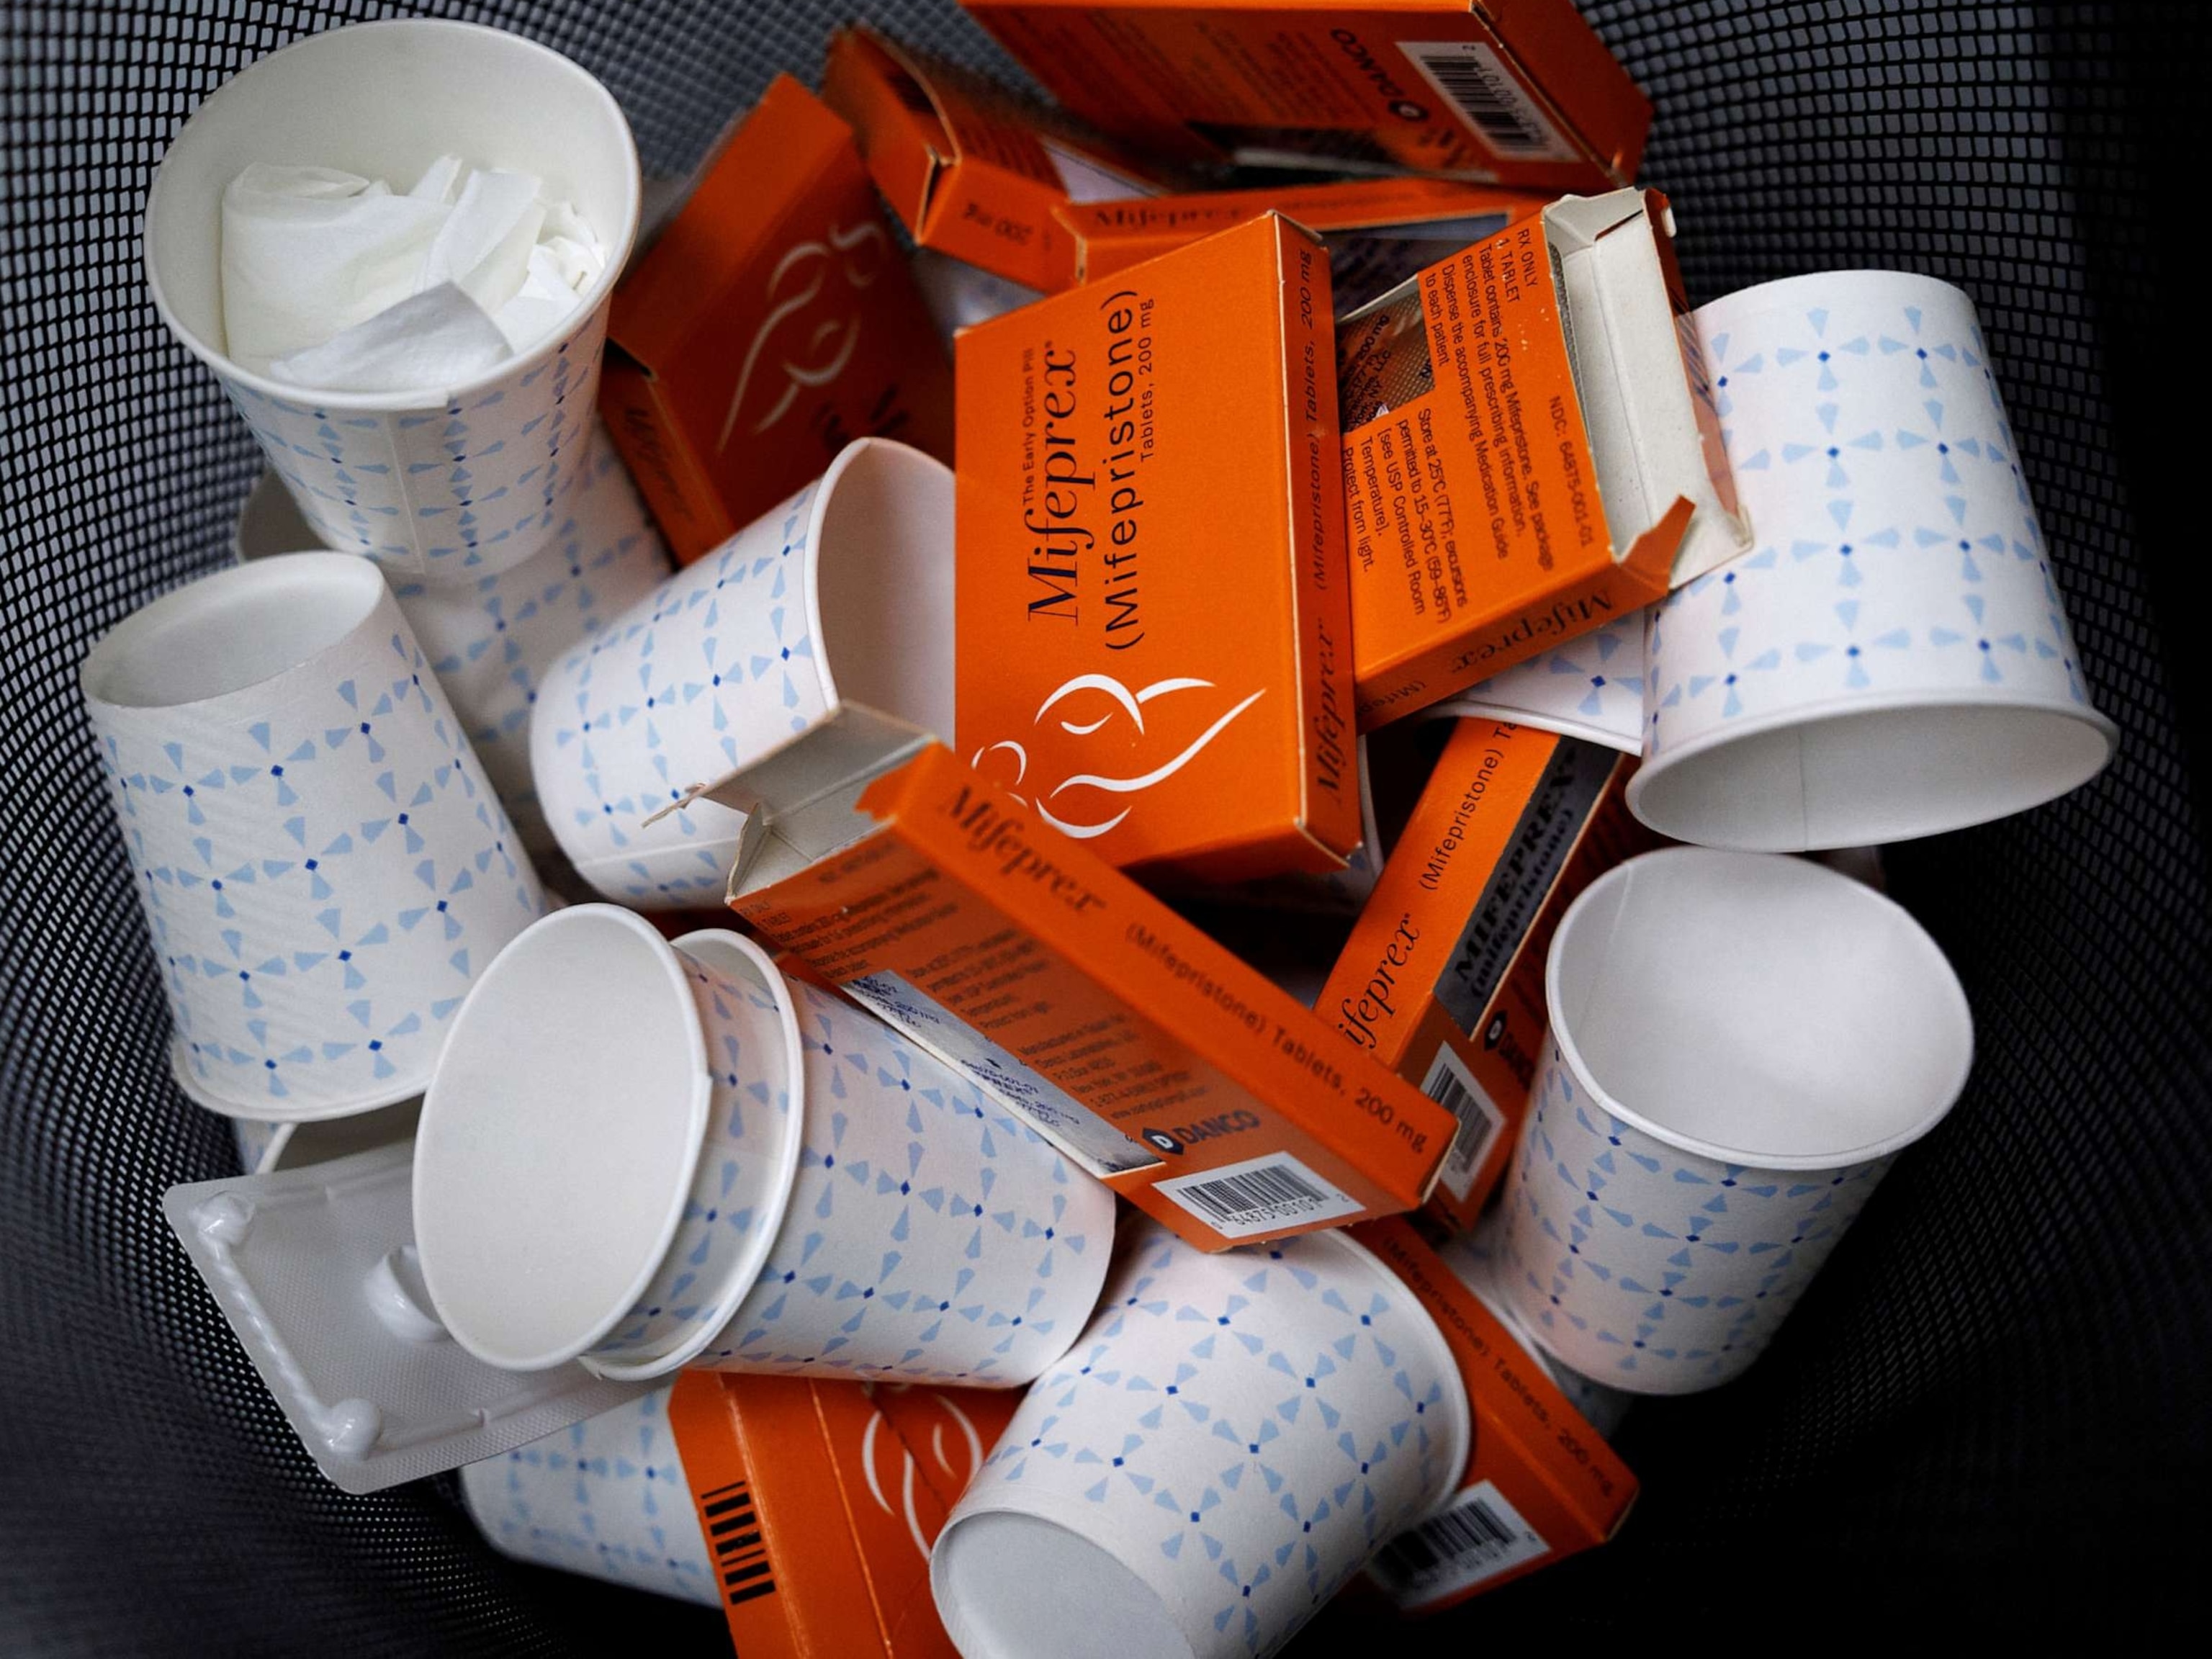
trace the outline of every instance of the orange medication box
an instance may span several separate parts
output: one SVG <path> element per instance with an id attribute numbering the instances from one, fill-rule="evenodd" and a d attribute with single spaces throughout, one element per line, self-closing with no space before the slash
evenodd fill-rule
<path id="1" fill-rule="evenodd" d="M 1341 868 L 1359 839 L 1328 262 L 1316 240 L 1271 214 L 1115 275 L 963 331 L 957 341 L 957 734 L 962 754 L 1026 801 L 1038 818 L 1113 863 L 1214 882 Z"/>
<path id="2" fill-rule="evenodd" d="M 679 561 L 696 560 L 819 474 L 850 439 L 872 434 L 896 437 L 950 460 L 952 392 L 949 366 L 845 125 L 789 76 L 781 76 L 732 136 L 687 204 L 617 289 L 600 398 L 611 433 Z"/>
<path id="3" fill-rule="evenodd" d="M 1625 190 L 1595 198 L 1569 198 L 1437 264 L 1340 323 L 1338 342 L 1358 723 L 1364 730 L 1437 702 L 1571 637 L 1644 606 L 1741 551 L 1746 544 L 1702 356 L 1685 311 L 1663 198 Z"/>
<path id="4" fill-rule="evenodd" d="M 1474 1421 L 1473 1452 L 1456 1499 L 1382 1550 L 1369 1572 L 1403 1609 L 1437 1611 L 1605 1541 L 1615 1535 L 1638 1494 L 1638 1480 L 1555 1385 L 1542 1364 L 1431 1249 L 1412 1224 L 1395 1218 L 1359 1226 L 1352 1234 L 1396 1273 L 1437 1322 L 1460 1367 Z"/>
<path id="5" fill-rule="evenodd" d="M 1480 240 L 1539 210 L 1552 198 L 1548 194 L 1419 177 L 1356 179 L 1064 204 L 1054 213 L 1072 250 L 1074 283 L 1092 282 L 1273 210 L 1319 235 L 1329 252 L 1334 308 L 1340 314 L 1382 293 L 1446 253 Z"/>
<path id="6" fill-rule="evenodd" d="M 870 173 L 916 243 L 1030 289 L 1053 292 L 1073 281 L 1074 252 L 1056 213 L 1071 203 L 1146 194 L 1157 188 L 1144 167 L 1054 112 L 1018 99 L 973 74 L 903 47 L 866 28 L 848 28 L 831 37 L 825 64 L 823 97 L 852 126 Z"/>
<path id="7" fill-rule="evenodd" d="M 1490 720 L 1465 719 L 1456 726 L 1320 996 L 1316 1011 L 1355 1044 L 1453 1111 L 1460 1129 L 1429 1205 L 1453 1224 L 1471 1226 L 1504 1169 L 1525 1115 L 1547 1015 L 1543 969 L 1552 933 L 1565 908 L 1600 873 L 1657 842 L 1626 811 L 1623 793 L 1633 759 L 1586 742 Z"/>
<path id="8" fill-rule="evenodd" d="M 1217 1249 L 1408 1209 L 1424 1201 L 1456 1127 L 1452 1114 L 1342 1041 L 1325 1023 L 1154 897 L 934 744 L 915 744 L 910 760 L 871 781 L 778 805 L 756 799 L 731 882 L 730 904 L 757 935 L 795 955 L 1019 1113 L 1078 1164 L 1202 1249 Z"/>
<path id="9" fill-rule="evenodd" d="M 735 1651 L 755 1659 L 957 1659 L 936 1613 L 928 1583 L 927 1549 L 972 1474 L 1019 1404 L 1020 1391 L 912 1388 L 693 1370 L 678 1376 L 669 1401 L 669 1419 L 712 1562 Z"/>
<path id="10" fill-rule="evenodd" d="M 1569 0 L 1407 0 L 1365 4 L 1317 0 L 965 0 L 962 3 L 1070 112 L 1141 149 L 1172 156 L 1352 171 L 1415 171 L 1560 191 L 1608 188 L 1634 178 L 1652 107 Z"/>

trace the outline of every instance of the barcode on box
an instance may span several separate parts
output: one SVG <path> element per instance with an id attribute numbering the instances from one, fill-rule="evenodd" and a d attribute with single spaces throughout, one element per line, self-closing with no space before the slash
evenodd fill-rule
<path id="1" fill-rule="evenodd" d="M 747 1480 L 741 1480 L 700 1495 L 701 1515 L 714 1558 L 714 1570 L 729 1603 L 733 1607 L 776 1592 L 776 1587 L 765 1541 L 765 1530 Z"/>
<path id="2" fill-rule="evenodd" d="M 1362 1213 L 1363 1205 L 1335 1188 L 1289 1153 L 1279 1153 L 1157 1183 L 1155 1188 L 1227 1238 L 1237 1239 Z"/>
<path id="3" fill-rule="evenodd" d="M 1388 1543 L 1371 1563 L 1370 1573 L 1401 1608 L 1413 1609 L 1462 1593 L 1549 1553 L 1549 1546 L 1486 1480 L 1463 1492 L 1452 1505 Z"/>
<path id="4" fill-rule="evenodd" d="M 1492 152 L 1505 159 L 1572 161 L 1577 156 L 1546 112 L 1503 63 L 1494 48 L 1479 41 L 1401 42 L 1400 48 L 1438 95 L 1452 107 Z"/>
<path id="5" fill-rule="evenodd" d="M 1439 1181 L 1455 1200 L 1466 1200 L 1475 1175 L 1504 1127 L 1504 1114 L 1484 1091 L 1455 1052 L 1448 1045 L 1440 1048 L 1422 1084 L 1422 1093 L 1452 1112 L 1459 1124 L 1452 1148 L 1444 1163 Z"/>

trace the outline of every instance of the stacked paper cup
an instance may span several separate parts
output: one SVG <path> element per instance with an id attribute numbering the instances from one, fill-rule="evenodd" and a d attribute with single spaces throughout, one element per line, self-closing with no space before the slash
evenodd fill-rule
<path id="1" fill-rule="evenodd" d="M 460 1015 L 426 1103 L 416 1146 L 416 1218 L 425 1279 L 443 1323 L 466 1350 L 504 1369 L 540 1370 L 576 1358 L 607 1377 L 647 1380 L 690 1364 L 735 1370 L 1007 1387 L 1027 1383 L 1063 1353 L 1096 1302 L 1113 1231 L 1112 1196 L 1006 1112 L 872 1014 L 780 973 L 759 949 L 732 933 L 691 933 L 672 946 L 635 913 L 593 904 L 552 915 L 508 948 Z"/>

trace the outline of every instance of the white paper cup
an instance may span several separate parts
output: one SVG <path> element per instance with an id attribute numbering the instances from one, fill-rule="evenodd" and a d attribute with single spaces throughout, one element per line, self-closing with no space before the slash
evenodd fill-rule
<path id="1" fill-rule="evenodd" d="M 952 474 L 938 461 L 894 441 L 864 438 L 845 447 L 823 478 L 675 575 L 547 675 L 532 720 L 532 761 L 539 799 L 556 838 L 580 875 L 605 896 L 643 908 L 720 903 L 744 822 L 742 812 L 706 799 L 647 823 L 695 786 L 722 779 L 827 726 L 846 702 L 865 705 L 943 736 L 952 730 Z"/>
<path id="2" fill-rule="evenodd" d="M 581 460 L 597 391 L 609 303 L 638 225 L 640 185 L 635 147 L 621 110 L 601 83 L 560 54 L 502 31 L 454 21 L 404 20 L 343 27 L 309 36 L 250 65 L 203 101 L 167 149 L 145 205 L 145 263 L 153 300 L 171 333 L 216 374 L 324 546 L 365 554 L 397 575 L 456 581 L 505 569 L 534 555 L 557 531 Z M 254 162 L 312 162 L 386 180 L 413 180 L 441 155 L 538 174 L 549 198 L 569 201 L 598 235 L 607 260 L 566 326 L 532 349 L 469 381 L 401 393 L 320 392 L 248 372 L 226 355 L 221 276 L 221 200 L 230 180 Z"/>
<path id="3" fill-rule="evenodd" d="M 191 1099 L 226 1115 L 300 1122 L 394 1104 L 424 1091 L 447 1025 L 479 970 L 544 908 L 543 890 L 379 571 L 366 560 L 310 553 L 225 571 L 173 592 L 132 614 L 93 647 L 81 682 L 175 1020 L 172 1069 Z"/>
<path id="4" fill-rule="evenodd" d="M 870 1012 L 793 981 L 805 1073 L 805 1122 L 798 1176 L 781 1233 L 757 1281 L 726 1324 L 692 1362 L 707 1369 L 987 1387 L 1020 1387 L 1066 1353 L 1096 1305 L 1109 1265 L 1115 1217 L 1112 1194 L 960 1076 Z M 705 956 L 717 936 L 692 935 L 682 945 Z"/>
<path id="5" fill-rule="evenodd" d="M 672 1370 L 716 1332 L 757 1273 L 790 1194 L 798 1149 L 792 1106 L 799 1074 L 782 978 L 753 946 L 738 947 L 734 973 L 709 969 L 676 951 L 641 917 L 611 906 L 586 904 L 555 913 L 521 936 L 490 967 L 456 1019 L 417 1127 L 414 1210 L 425 1283 L 447 1329 L 467 1352 L 502 1369 L 538 1371 L 582 1357 L 626 1381 Z"/>
<path id="6" fill-rule="evenodd" d="M 1645 612 L 1639 610 L 1492 678 L 1427 712 L 1430 718 L 1489 718 L 1549 731 L 1632 753 L 1641 752 L 1645 721 Z"/>
<path id="7" fill-rule="evenodd" d="M 510 1558 L 708 1606 L 720 1606 L 720 1591 L 667 1413 L 669 1388 L 664 1387 L 504 1455 L 462 1467 L 460 1479 L 468 1512 L 487 1540 Z"/>
<path id="8" fill-rule="evenodd" d="M 931 1558 L 933 1599 L 964 1659 L 1133 1659 L 1133 1656 L 1249 1656 L 1273 1652 L 1390 1537 L 1430 1512 L 1455 1491 L 1469 1449 L 1469 1416 L 1461 1379 L 1441 1332 L 1394 1274 L 1342 1233 L 1315 1233 L 1265 1247 L 1203 1255 L 1149 1220 L 1126 1243 L 1097 1314 L 1066 1358 L 1032 1388 L 940 1534 Z"/>
<path id="9" fill-rule="evenodd" d="M 1674 848 L 1628 860 L 1593 884 L 1562 918 L 1547 965 L 1551 1024 L 1534 1100 L 1501 1201 L 1507 1208 L 1501 1285 L 1526 1333 L 1547 1352 L 1593 1379 L 1636 1393 L 1687 1394 L 1732 1380 L 1760 1353 L 1898 1153 L 1940 1122 L 1963 1088 L 1972 1060 L 1972 1024 L 1964 991 L 1936 945 L 1906 913 L 1875 890 L 1805 860 Z"/>
<path id="10" fill-rule="evenodd" d="M 1755 540 L 1753 550 L 1675 592 L 1656 610 L 1651 631 L 1646 762 L 1627 789 L 1630 806 L 1652 828 L 1680 841 L 1755 850 L 1806 850 L 1904 840 L 1985 822 L 2051 799 L 2095 776 L 2112 755 L 2118 730 L 2093 708 L 1971 301 L 1948 283 L 1896 272 L 1840 272 L 1794 278 L 1745 290 L 1705 307 L 1695 319 L 1714 372 L 1732 467 Z"/>
<path id="11" fill-rule="evenodd" d="M 668 575 L 672 559 L 602 424 L 594 422 L 590 450 L 564 505 L 554 541 L 520 566 L 463 583 L 402 580 L 394 592 L 525 846 L 538 857 L 558 852 L 537 799 L 529 757 L 530 717 L 544 672 L 580 641 L 590 639 Z M 248 497 L 234 543 L 240 562 L 315 545 L 315 535 L 275 474 L 264 472 Z"/>
<path id="12" fill-rule="evenodd" d="M 605 1376 L 641 1381 L 682 1366 L 1008 1386 L 1027 1382 L 1060 1354 L 1094 1304 L 1112 1234 L 1112 1195 L 872 1015 L 780 975 L 749 941 L 714 930 L 669 945 L 635 913 L 599 904 L 563 911 L 530 931 L 495 964 L 458 1018 L 428 1100 L 416 1144 L 415 1212 L 425 1280 L 442 1321 L 461 1346 L 495 1366 L 537 1370 L 577 1358 Z"/>
<path id="13" fill-rule="evenodd" d="M 1494 1207 L 1474 1231 L 1454 1233 L 1437 1248 L 1439 1258 L 1547 1374 L 1582 1417 L 1602 1438 L 1612 1439 L 1637 1396 L 1584 1376 L 1542 1350 L 1528 1334 L 1520 1316 L 1500 1291 L 1498 1276 L 1502 1255 L 1504 1211 Z"/>

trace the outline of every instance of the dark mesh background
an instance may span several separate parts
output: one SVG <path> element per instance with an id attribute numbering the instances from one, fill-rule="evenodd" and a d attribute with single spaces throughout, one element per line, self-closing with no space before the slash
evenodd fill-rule
<path id="1" fill-rule="evenodd" d="M 1974 999 L 1982 1054 L 1972 1091 L 1943 1130 L 1903 1163 L 1765 1361 L 1724 1394 L 1640 1406 L 1622 1442 L 1646 1495 L 1619 1543 L 1386 1642 L 1409 1653 L 1522 1634 L 1662 1632 L 1714 1647 L 2140 1618 L 2201 1605 L 2192 1583 L 2211 1355 L 2206 867 L 2198 804 L 2207 674 L 2179 572 L 2206 544 L 2178 502 L 2201 477 L 2192 386 L 2205 326 L 2178 307 L 2207 76 L 2196 8 L 1598 3 L 1588 10 L 1661 107 L 1646 175 L 1675 196 L 1693 293 L 1838 264 L 1901 265 L 1957 281 L 1978 300 L 2098 701 L 2124 728 L 2124 751 L 2102 781 L 2052 809 L 1895 853 L 1894 885 L 1949 950 Z M 140 283 L 137 218 L 155 159 L 194 102 L 246 61 L 301 32 L 404 7 L 205 3 L 4 9 L 5 173 L 0 176 L 0 1650 L 52 1653 L 586 1652 L 616 1632 L 677 1653 L 726 1647 L 715 1616 L 507 1564 L 478 1543 L 442 1482 L 352 1499 L 324 1484 L 290 1437 L 158 1218 L 161 1190 L 235 1168 L 226 1132 L 167 1083 L 163 1003 L 76 699 L 74 665 L 96 635 L 155 592 L 216 562 L 257 462 L 210 378 L 167 339 Z M 558 46 L 605 78 L 630 112 L 650 171 L 678 172 L 780 67 L 814 76 L 827 24 L 853 10 L 975 64 L 1006 65 L 949 0 L 511 3 L 422 7 L 503 24 Z M 1341 1605 L 1299 1651 L 1364 1633 Z"/>

